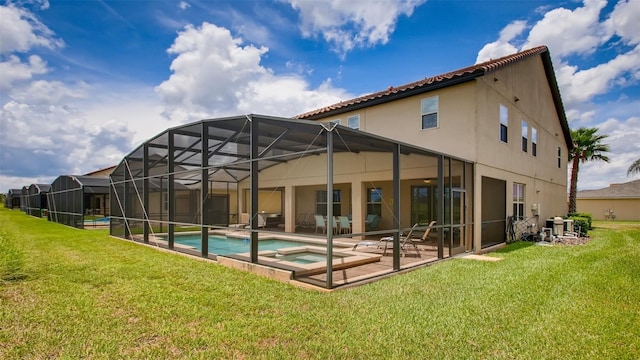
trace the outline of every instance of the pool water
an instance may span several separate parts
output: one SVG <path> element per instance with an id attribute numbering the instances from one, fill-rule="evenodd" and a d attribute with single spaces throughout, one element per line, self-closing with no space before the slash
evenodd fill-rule
<path id="1" fill-rule="evenodd" d="M 250 252 L 250 242 L 248 238 L 244 239 L 238 238 L 229 238 L 222 236 L 209 236 L 208 249 L 209 253 L 223 256 L 227 255 Z M 301 246 L 306 246 L 310 244 L 304 242 L 283 240 L 279 239 L 266 239 L 258 241 L 259 251 L 268 250 L 276 250 L 281 248 Z M 199 234 L 197 235 L 175 235 L 174 242 L 181 245 L 190 246 L 201 251 L 201 238 Z"/>

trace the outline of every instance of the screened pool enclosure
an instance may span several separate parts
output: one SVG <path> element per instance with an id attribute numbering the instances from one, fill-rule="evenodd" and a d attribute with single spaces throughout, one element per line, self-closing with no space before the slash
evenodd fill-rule
<path id="1" fill-rule="evenodd" d="M 46 217 L 46 211 L 48 208 L 47 198 L 47 194 L 50 189 L 50 184 L 32 184 L 28 187 L 23 187 L 22 192 L 24 203 L 24 212 L 32 216 L 39 217 Z"/>
<path id="2" fill-rule="evenodd" d="M 205 120 L 169 129 L 149 140 L 127 155 L 111 174 L 111 235 L 228 263 L 262 265 L 287 271 L 297 280 L 328 288 L 332 288 L 399 271 L 471 250 L 472 229 L 473 167 L 471 163 L 431 151 L 334 124 L 252 115 Z M 409 231 L 414 241 L 406 240 Z"/>
<path id="3" fill-rule="evenodd" d="M 9 189 L 6 195 L 4 204 L 5 208 L 12 209 L 19 208 L 23 207 L 21 205 L 23 202 L 22 189 Z"/>
<path id="4" fill-rule="evenodd" d="M 86 225 L 91 226 L 95 226 L 95 219 L 106 217 L 109 213 L 109 178 L 105 176 L 100 177 L 89 176 L 63 175 L 54 180 L 47 195 L 49 208 L 49 220 L 77 228 L 84 228 Z"/>

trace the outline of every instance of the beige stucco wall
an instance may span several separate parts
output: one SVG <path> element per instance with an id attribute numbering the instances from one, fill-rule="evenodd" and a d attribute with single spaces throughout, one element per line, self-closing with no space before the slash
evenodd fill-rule
<path id="1" fill-rule="evenodd" d="M 342 214 L 351 213 L 355 220 L 353 232 L 364 231 L 364 221 L 366 210 L 367 188 L 380 187 L 383 192 L 383 204 L 381 228 L 391 228 L 393 222 L 392 155 L 385 153 L 364 153 L 334 153 L 333 173 L 334 189 L 342 189 Z M 327 174 L 327 154 L 305 156 L 302 161 L 292 161 L 262 170 L 259 174 L 260 188 L 282 187 L 295 194 L 292 201 L 296 206 L 291 211 L 297 216 L 304 214 L 315 214 L 315 194 L 317 190 L 326 190 Z M 423 179 L 437 177 L 437 161 L 435 157 L 412 154 L 400 156 L 400 177 L 404 179 L 403 186 L 410 186 L 411 180 L 419 184 Z M 400 219 L 403 226 L 410 227 L 410 189 L 402 192 L 403 219 Z M 292 232 L 295 219 L 287 214 L 285 229 Z M 248 179 L 239 184 L 244 195 L 249 187 Z M 248 203 L 243 201 L 244 207 Z M 356 219 L 362 219 L 361 223 Z"/>
<path id="2" fill-rule="evenodd" d="M 541 59 L 537 56 L 515 62 L 509 66 L 472 81 L 395 101 L 325 118 L 319 121 L 340 120 L 344 126 L 348 116 L 360 114 L 360 129 L 369 132 L 461 158 L 476 163 L 474 203 L 474 232 L 479 235 L 481 227 L 481 198 L 480 179 L 484 176 L 505 180 L 507 184 L 506 213 L 512 215 L 512 188 L 514 182 L 525 184 L 525 207 L 530 216 L 532 204 L 539 204 L 541 219 L 566 214 L 567 160 L 568 150 Z M 420 99 L 438 95 L 439 101 L 439 128 L 421 130 Z M 508 144 L 499 140 L 500 103 L 509 109 Z M 521 144 L 522 120 L 527 122 L 528 151 L 523 153 Z M 532 155 L 532 128 L 537 129 L 537 156 Z M 561 164 L 557 166 L 559 147 Z M 478 238 L 474 242 L 478 250 L 480 242 Z"/>
<path id="3" fill-rule="evenodd" d="M 577 211 L 583 213 L 591 213 L 594 220 L 605 220 L 605 210 L 612 210 L 616 220 L 623 220 L 640 221 L 640 198 L 624 199 L 615 199 L 577 199 Z"/>
<path id="4" fill-rule="evenodd" d="M 477 162 L 483 164 L 549 182 L 566 186 L 567 162 L 567 147 L 544 72 L 542 62 L 537 56 L 520 62 L 482 78 L 478 82 L 478 133 Z M 508 143 L 504 143 L 499 140 L 499 112 L 500 103 L 509 109 Z M 528 152 L 523 152 L 521 146 L 522 119 L 528 122 Z M 537 129 L 538 136 L 537 147 L 537 156 L 533 156 L 531 148 L 532 128 Z M 557 167 L 558 147 L 561 147 L 561 168 Z"/>

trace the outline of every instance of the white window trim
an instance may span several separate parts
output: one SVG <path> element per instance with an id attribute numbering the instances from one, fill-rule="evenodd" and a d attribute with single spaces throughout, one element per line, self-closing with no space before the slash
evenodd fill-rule
<path id="1" fill-rule="evenodd" d="M 529 125 L 527 121 L 523 119 L 521 122 L 521 149 L 523 152 L 528 153 L 529 147 Z M 526 145 L 525 143 L 526 140 Z"/>
<path id="2" fill-rule="evenodd" d="M 360 114 L 357 114 L 347 117 L 347 126 L 350 128 L 358 130 L 360 129 Z M 355 127 L 351 126 L 351 120 L 357 120 L 357 127 Z"/>
<path id="3" fill-rule="evenodd" d="M 503 143 L 508 143 L 508 137 L 509 139 L 508 133 L 509 125 L 508 112 L 509 112 L 507 107 L 501 104 L 500 103 L 499 114 L 500 125 L 499 128 L 499 140 Z M 506 130 L 506 139 L 502 139 L 502 126 L 504 126 Z"/>
<path id="4" fill-rule="evenodd" d="M 532 156 L 537 157 L 537 146 L 538 142 L 537 135 L 537 129 L 534 127 L 532 127 L 532 133 L 531 138 L 532 150 L 531 152 Z"/>
<path id="5" fill-rule="evenodd" d="M 422 98 L 420 102 L 421 109 L 421 115 L 420 119 L 421 125 L 421 130 L 426 130 L 435 129 L 439 128 L 439 97 L 440 96 L 436 95 L 430 97 Z M 435 111 L 423 112 L 423 102 L 427 100 L 433 99 L 435 98 L 436 100 L 436 107 Z M 431 127 L 424 127 L 424 122 L 423 117 L 426 115 L 430 115 L 435 113 L 436 117 L 436 122 L 435 126 Z"/>
<path id="6" fill-rule="evenodd" d="M 522 204 L 522 214 L 518 214 L 515 210 L 513 215 L 515 220 L 516 219 L 518 220 L 522 220 L 526 219 L 526 196 L 525 198 L 526 190 L 526 185 L 521 183 L 514 183 L 513 186 L 514 193 L 512 195 L 512 204 L 514 205 L 518 205 Z M 516 191 L 515 193 L 516 188 L 521 188 L 522 192 L 522 199 L 520 200 L 517 196 Z"/>

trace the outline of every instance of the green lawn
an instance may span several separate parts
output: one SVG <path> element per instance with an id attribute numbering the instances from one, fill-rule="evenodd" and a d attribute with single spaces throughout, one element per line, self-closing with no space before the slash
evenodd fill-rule
<path id="1" fill-rule="evenodd" d="M 495 262 L 455 259 L 363 286 L 326 293 L 301 288 L 183 256 L 108 237 L 106 230 L 76 230 L 0 207 L 0 271 L 0 359 L 88 358 L 93 359 L 133 358 L 272 359 L 566 359 L 640 359 L 640 223 L 594 223 L 593 240 L 584 245 L 546 247 L 517 242 L 492 255 L 504 260 Z"/>

